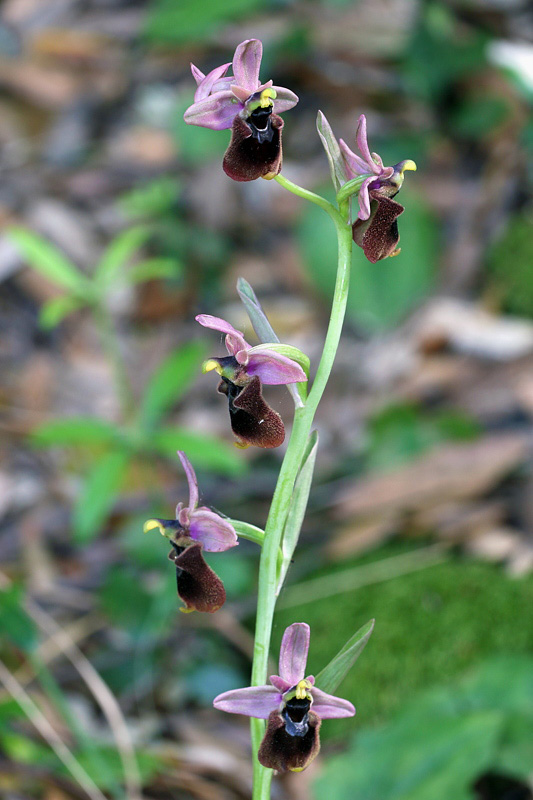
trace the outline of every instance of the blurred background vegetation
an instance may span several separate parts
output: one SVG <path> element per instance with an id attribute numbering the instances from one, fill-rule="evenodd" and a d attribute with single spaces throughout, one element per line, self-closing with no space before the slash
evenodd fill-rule
<path id="1" fill-rule="evenodd" d="M 223 345 L 192 322 L 199 311 L 223 316 L 254 338 L 235 294 L 240 274 L 252 283 L 281 339 L 302 348 L 317 365 L 335 274 L 335 235 L 326 216 L 269 182 L 233 184 L 220 169 L 230 133 L 187 127 L 181 118 L 194 93 L 189 61 L 206 71 L 228 60 L 239 41 L 256 36 L 264 41 L 262 78 L 295 90 L 301 103 L 284 117 L 284 173 L 308 188 L 328 192 L 329 169 L 314 126 L 318 108 L 352 147 L 359 113 L 367 114 L 370 146 L 389 164 L 411 157 L 419 165 L 402 190 L 401 255 L 372 266 L 356 251 L 347 322 L 337 363 L 317 421 L 321 441 L 309 511 L 277 616 L 273 654 L 288 623 L 304 620 L 312 625 L 310 670 L 319 671 L 355 630 L 374 617 L 376 629 L 361 659 L 339 690 L 359 708 L 356 719 L 323 724 L 323 753 L 305 773 L 275 781 L 274 798 L 350 800 L 527 800 L 533 771 L 533 477 L 532 469 L 533 363 L 532 176 L 533 18 L 526 0 L 203 0 L 3 0 L 0 25 L 0 424 L 0 796 L 9 800 L 117 799 L 232 800 L 251 796 L 247 721 L 212 711 L 214 695 L 249 682 L 258 553 L 250 542 L 209 560 L 225 582 L 229 602 L 216 616 L 179 615 L 173 571 L 159 536 L 141 534 L 145 518 L 170 516 L 187 489 L 174 450 L 185 449 L 198 472 L 204 502 L 229 516 L 263 526 L 283 451 L 234 450 L 224 402 L 199 366 L 207 355 L 222 355 Z M 273 388 L 268 399 L 290 425 L 290 395 Z"/>

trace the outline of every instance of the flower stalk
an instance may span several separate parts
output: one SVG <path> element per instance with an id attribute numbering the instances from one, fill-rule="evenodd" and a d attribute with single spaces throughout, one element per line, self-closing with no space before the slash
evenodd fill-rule
<path id="1" fill-rule="evenodd" d="M 295 410 L 293 426 L 287 449 L 279 475 L 265 529 L 265 537 L 260 559 L 258 597 L 253 664 L 251 686 L 260 686 L 266 682 L 271 634 L 276 601 L 277 575 L 277 557 L 295 483 L 299 472 L 316 411 L 330 376 L 340 339 L 345 313 L 349 287 L 352 245 L 352 233 L 350 224 L 344 220 L 338 210 L 324 198 L 298 186 L 282 176 L 277 176 L 278 183 L 291 192 L 323 208 L 329 215 L 335 224 L 338 240 L 338 260 L 336 284 L 329 323 L 322 356 L 307 400 L 303 407 Z M 269 800 L 272 771 L 264 768 L 257 760 L 257 753 L 265 731 L 264 720 L 251 719 L 251 729 L 254 764 L 254 781 L 253 800 Z"/>

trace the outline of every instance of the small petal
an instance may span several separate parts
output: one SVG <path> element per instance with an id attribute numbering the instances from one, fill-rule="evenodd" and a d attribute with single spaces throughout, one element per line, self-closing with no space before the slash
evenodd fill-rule
<path id="1" fill-rule="evenodd" d="M 290 90 L 284 87 L 272 86 L 272 89 L 276 92 L 276 96 L 274 100 L 274 113 L 279 114 L 292 109 L 299 101 L 298 96 Z"/>
<path id="2" fill-rule="evenodd" d="M 231 324 L 220 318 L 206 314 L 200 314 L 195 317 L 195 320 L 204 327 L 218 331 L 226 335 L 225 341 L 228 352 L 233 355 L 240 351 L 250 349 L 250 345 L 245 340 L 242 332 L 235 329 Z"/>
<path id="3" fill-rule="evenodd" d="M 356 139 L 358 147 L 366 163 L 372 170 L 379 173 L 379 169 L 375 163 L 370 152 L 367 139 L 367 133 L 366 116 L 362 113 L 359 118 L 357 131 L 356 134 Z"/>
<path id="4" fill-rule="evenodd" d="M 281 714 L 276 710 L 271 713 L 268 718 L 267 729 L 258 753 L 258 760 L 263 766 L 280 772 L 293 771 L 299 772 L 309 765 L 317 755 L 320 749 L 319 731 L 321 722 L 320 718 L 310 710 L 308 716 L 306 733 L 302 736 L 290 735 L 286 730 L 286 724 Z"/>
<path id="5" fill-rule="evenodd" d="M 199 86 L 206 76 L 205 75 L 202 71 L 193 64 L 191 63 L 190 65 L 192 74 L 198 86 Z"/>
<path id="6" fill-rule="evenodd" d="M 189 531 L 191 538 L 202 543 L 205 551 L 212 552 L 220 552 L 231 548 L 238 544 L 237 536 L 233 527 L 228 521 L 224 519 L 214 512 L 206 508 L 198 508 L 190 513 L 190 526 Z"/>
<path id="7" fill-rule="evenodd" d="M 272 711 L 277 710 L 281 702 L 281 696 L 277 689 L 272 686 L 261 686 L 259 687 L 249 687 L 228 691 L 221 694 L 216 697 L 213 702 L 214 707 L 228 713 L 240 714 L 260 719 L 267 719 Z"/>
<path id="8" fill-rule="evenodd" d="M 228 63 L 216 68 L 202 78 L 195 93 L 194 98 L 195 102 L 197 102 L 207 98 L 212 93 L 214 85 L 222 78 L 224 77 L 231 64 Z M 194 76 L 198 83 L 197 77 L 193 71 Z M 203 74 L 198 70 L 199 75 Z M 191 65 L 191 70 L 193 69 L 193 65 Z"/>
<path id="9" fill-rule="evenodd" d="M 364 220 L 368 219 L 370 216 L 371 210 L 369 192 L 369 187 L 372 182 L 376 180 L 374 176 L 372 176 L 364 180 L 360 188 L 358 197 L 360 209 L 358 213 L 358 218 Z"/>
<path id="10" fill-rule="evenodd" d="M 256 39 L 252 39 L 241 42 L 236 49 L 233 60 L 233 72 L 236 84 L 248 90 L 250 95 L 256 91 L 259 85 L 259 74 L 262 56 L 262 44 L 260 40 Z"/>
<path id="11" fill-rule="evenodd" d="M 237 102 L 232 92 L 229 89 L 217 92 L 204 99 L 194 103 L 185 111 L 184 119 L 187 124 L 200 126 L 216 130 L 222 130 L 231 128 L 235 117 L 243 107 L 242 105 Z"/>
<path id="12" fill-rule="evenodd" d="M 199 498 L 198 489 L 198 485 L 195 472 L 191 463 L 184 452 L 178 450 L 177 453 L 186 474 L 189 488 L 189 503 L 188 507 L 189 511 L 193 511 L 197 507 Z"/>
<path id="13" fill-rule="evenodd" d="M 348 178 L 352 179 L 361 175 L 369 173 L 369 168 L 365 161 L 354 153 L 348 146 L 343 139 L 339 139 L 339 145 L 346 168 Z"/>
<path id="14" fill-rule="evenodd" d="M 214 572 L 206 563 L 202 554 L 202 545 L 196 542 L 184 547 L 174 547 L 175 551 L 170 553 L 169 557 L 176 565 L 177 588 L 178 594 L 185 604 L 186 610 L 213 613 L 225 603 L 226 595 L 222 582 Z"/>
<path id="15" fill-rule="evenodd" d="M 230 86 L 230 88 L 235 97 L 244 105 L 250 96 L 249 90 L 233 83 Z"/>
<path id="16" fill-rule="evenodd" d="M 280 650 L 279 667 L 279 673 L 282 679 L 288 682 L 291 686 L 296 684 L 304 677 L 309 647 L 310 635 L 310 627 L 305 623 L 294 623 L 285 630 L 282 641 Z"/>
<path id="17" fill-rule="evenodd" d="M 262 395 L 260 379 L 255 375 L 244 388 L 238 386 L 226 380 L 221 381 L 217 390 L 228 396 L 230 417 L 232 429 L 239 441 L 240 446 L 244 447 L 252 445 L 264 448 L 274 448 L 279 446 L 283 443 L 285 436 L 285 429 L 280 416 L 266 404 Z"/>
<path id="18" fill-rule="evenodd" d="M 276 675 L 272 675 L 269 679 L 272 685 L 277 689 L 283 694 L 289 690 L 292 685 L 287 681 Z"/>
<path id="19" fill-rule="evenodd" d="M 264 350 L 256 351 L 252 347 L 247 353 L 246 373 L 250 376 L 258 375 L 264 385 L 284 385 L 299 382 L 306 381 L 307 377 L 301 366 L 291 359 L 274 351 Z M 239 360 L 239 354 L 236 354 L 237 360 Z"/>
<path id="20" fill-rule="evenodd" d="M 329 719 L 350 717 L 355 715 L 356 711 L 354 706 L 349 701 L 326 693 L 314 687 L 310 690 L 313 698 L 312 710 L 322 719 Z"/>

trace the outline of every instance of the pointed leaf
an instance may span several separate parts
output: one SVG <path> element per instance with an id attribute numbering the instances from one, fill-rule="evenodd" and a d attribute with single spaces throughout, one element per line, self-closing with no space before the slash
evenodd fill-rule
<path id="1" fill-rule="evenodd" d="M 69 446 L 83 444 L 108 444 L 116 441 L 120 435 L 120 431 L 117 427 L 98 418 L 84 417 L 78 417 L 70 419 L 54 420 L 44 424 L 34 429 L 31 434 L 31 441 L 35 446 L 46 447 L 57 445 Z"/>
<path id="2" fill-rule="evenodd" d="M 113 505 L 118 491 L 124 479 L 128 465 L 128 455 L 126 451 L 121 450 L 109 453 L 98 460 L 96 464 L 89 473 L 74 508 L 73 519 L 74 537 L 78 543 L 85 543 L 91 541 L 98 533 Z"/>
<path id="3" fill-rule="evenodd" d="M 269 321 L 258 300 L 252 287 L 244 278 L 240 277 L 237 282 L 237 290 L 242 302 L 245 307 L 255 332 L 261 342 L 274 342 L 278 343 L 280 341 Z"/>
<path id="4" fill-rule="evenodd" d="M 327 693 L 334 693 L 359 656 L 366 645 L 374 628 L 375 620 L 371 620 L 355 633 L 346 643 L 337 654 L 321 672 L 316 677 L 316 686 Z"/>
<path id="5" fill-rule="evenodd" d="M 25 228 L 11 228 L 8 232 L 9 238 L 16 244 L 22 255 L 32 267 L 36 269 L 48 279 L 75 294 L 83 296 L 90 284 L 84 274 L 53 245 L 44 238 Z"/>
<path id="6" fill-rule="evenodd" d="M 110 283 L 115 277 L 117 273 L 137 252 L 150 236 L 150 228 L 143 226 L 137 226 L 127 229 L 119 233 L 108 246 L 96 268 L 94 277 L 97 284 L 102 288 Z"/>
<path id="7" fill-rule="evenodd" d="M 280 343 L 279 338 L 272 327 L 252 287 L 244 278 L 240 277 L 237 282 L 237 290 L 242 302 L 245 307 L 255 332 L 257 336 L 262 343 Z M 307 394 L 306 384 L 302 383 L 286 385 L 288 390 L 292 396 L 296 407 L 301 407 L 305 401 Z M 301 363 L 302 368 L 309 374 L 309 364 L 307 368 Z"/>
<path id="8" fill-rule="evenodd" d="M 199 373 L 201 363 L 205 358 L 205 345 L 197 340 L 183 346 L 169 355 L 157 369 L 150 379 L 145 391 L 141 407 L 141 419 L 144 426 L 149 427 L 154 425 L 172 405 L 178 401 Z"/>
<path id="9" fill-rule="evenodd" d="M 320 110 L 317 116 L 317 130 L 325 150 L 329 162 L 331 175 L 335 188 L 337 193 L 346 180 L 346 176 L 342 156 L 339 145 L 325 116 Z"/>
<path id="10" fill-rule="evenodd" d="M 180 428 L 160 428 L 153 432 L 150 439 L 150 443 L 155 451 L 164 456 L 176 457 L 176 450 L 184 450 L 197 466 L 206 469 L 210 469 L 223 474 L 236 475 L 242 474 L 245 468 L 245 464 L 239 456 L 236 449 L 212 436 L 194 432 Z"/>
<path id="11" fill-rule="evenodd" d="M 295 483 L 289 511 L 285 525 L 281 546 L 282 552 L 282 561 L 276 594 L 279 594 L 286 576 L 291 560 L 298 541 L 307 506 L 313 476 L 318 444 L 318 433 L 314 430 L 310 435 L 308 444 L 301 468 Z"/>

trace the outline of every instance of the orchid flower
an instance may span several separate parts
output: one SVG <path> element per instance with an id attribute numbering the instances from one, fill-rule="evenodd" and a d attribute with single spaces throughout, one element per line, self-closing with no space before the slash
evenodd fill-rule
<path id="1" fill-rule="evenodd" d="M 237 545 L 238 541 L 234 528 L 230 523 L 208 508 L 198 506 L 199 498 L 198 484 L 193 467 L 183 451 L 177 452 L 185 472 L 189 488 L 189 502 L 186 507 L 183 502 L 178 504 L 176 510 L 176 518 L 172 520 L 153 518 L 145 523 L 143 529 L 145 533 L 154 529 L 159 529 L 160 533 L 170 540 L 173 549 L 168 556 L 175 563 L 178 594 L 185 604 L 181 611 L 192 611 L 215 612 L 225 603 L 226 595 L 222 582 L 204 560 L 202 550 L 209 552 L 221 552 Z"/>
<path id="2" fill-rule="evenodd" d="M 236 48 L 233 60 L 233 76 L 226 76 L 230 63 L 219 66 L 206 75 L 192 64 L 191 69 L 197 84 L 194 102 L 184 113 L 185 123 L 220 130 L 232 128 L 232 137 L 223 162 L 223 168 L 227 175 L 237 181 L 249 181 L 262 177 L 271 179 L 281 171 L 282 155 L 281 132 L 284 123 L 279 114 L 292 108 L 298 103 L 298 97 L 288 89 L 272 85 L 272 80 L 262 84 L 259 77 L 262 54 L 261 40 L 251 39 L 243 42 Z"/>
<path id="3" fill-rule="evenodd" d="M 352 226 L 353 239 L 364 251 L 367 258 L 374 263 L 386 257 L 397 255 L 400 251 L 398 247 L 399 237 L 397 218 L 405 210 L 401 204 L 392 199 L 402 187 L 405 171 L 416 170 L 416 163 L 411 160 L 404 160 L 393 166 L 385 167 L 380 156 L 370 151 L 367 139 L 366 118 L 364 114 L 360 115 L 356 134 L 356 140 L 360 155 L 353 152 L 341 138 L 337 144 L 326 117 L 319 111 L 319 133 L 336 177 L 342 176 L 344 182 L 366 175 L 358 191 L 359 209 L 357 217 Z"/>
<path id="4" fill-rule="evenodd" d="M 301 366 L 291 359 L 269 348 L 269 345 L 260 345 L 253 347 L 246 342 L 242 332 L 235 329 L 231 324 L 220 318 L 204 314 L 196 316 L 196 321 L 203 326 L 225 334 L 225 343 L 229 355 L 221 358 L 210 358 L 203 365 L 203 373 L 214 370 L 222 377 L 217 390 L 228 397 L 232 430 L 237 437 L 239 446 L 254 445 L 265 448 L 273 448 L 283 444 L 285 433 L 284 426 L 279 414 L 269 407 L 262 396 L 262 385 L 284 385 L 308 380 Z"/>
<path id="5" fill-rule="evenodd" d="M 266 732 L 259 749 L 258 760 L 263 766 L 280 771 L 301 771 L 315 758 L 320 749 L 319 728 L 323 719 L 343 718 L 352 716 L 356 713 L 353 705 L 348 701 L 324 692 L 314 686 L 314 677 L 305 675 L 311 628 L 305 623 L 294 623 L 285 630 L 281 645 L 279 663 L 279 675 L 270 676 L 270 685 L 231 690 L 218 695 L 213 702 L 215 708 L 228 712 L 268 720 Z"/>

